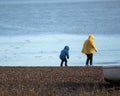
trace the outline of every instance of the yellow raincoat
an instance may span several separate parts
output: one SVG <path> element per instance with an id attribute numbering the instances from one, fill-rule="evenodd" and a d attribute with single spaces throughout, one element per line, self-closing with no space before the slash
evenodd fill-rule
<path id="1" fill-rule="evenodd" d="M 94 35 L 91 34 L 87 40 L 85 41 L 82 49 L 82 53 L 87 54 L 93 54 L 95 50 L 97 53 L 98 50 L 95 45 L 94 42 Z"/>

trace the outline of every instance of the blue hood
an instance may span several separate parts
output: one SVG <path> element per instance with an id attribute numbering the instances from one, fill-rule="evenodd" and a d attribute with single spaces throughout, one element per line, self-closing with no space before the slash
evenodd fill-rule
<path id="1" fill-rule="evenodd" d="M 70 49 L 68 48 L 70 47 L 66 46 L 65 45 L 64 50 L 68 50 L 67 51 Z"/>

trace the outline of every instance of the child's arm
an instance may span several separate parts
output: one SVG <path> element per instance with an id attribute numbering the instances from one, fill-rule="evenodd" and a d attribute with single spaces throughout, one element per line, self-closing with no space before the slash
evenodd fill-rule
<path id="1" fill-rule="evenodd" d="M 69 51 L 66 51 L 66 54 L 68 60 L 69 58 Z"/>

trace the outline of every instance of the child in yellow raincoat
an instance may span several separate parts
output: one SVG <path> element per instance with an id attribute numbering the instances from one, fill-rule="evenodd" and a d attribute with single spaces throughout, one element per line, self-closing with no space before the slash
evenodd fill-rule
<path id="1" fill-rule="evenodd" d="M 87 58 L 86 61 L 86 65 L 88 66 L 89 61 L 91 66 L 92 64 L 93 58 L 93 54 L 95 50 L 97 53 L 98 50 L 95 45 L 94 40 L 94 35 L 90 34 L 92 35 L 89 35 L 88 39 L 85 41 L 82 49 L 82 53 L 86 54 Z"/>

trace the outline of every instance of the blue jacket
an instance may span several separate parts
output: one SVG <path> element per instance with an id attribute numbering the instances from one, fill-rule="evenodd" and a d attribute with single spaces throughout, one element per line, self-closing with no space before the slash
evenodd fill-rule
<path id="1" fill-rule="evenodd" d="M 69 60 L 69 47 L 67 46 L 66 45 L 62 51 L 61 51 L 60 55 L 60 59 L 64 59 L 68 58 Z"/>

